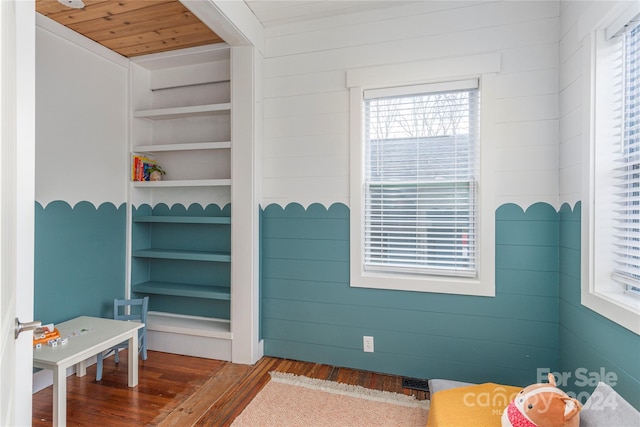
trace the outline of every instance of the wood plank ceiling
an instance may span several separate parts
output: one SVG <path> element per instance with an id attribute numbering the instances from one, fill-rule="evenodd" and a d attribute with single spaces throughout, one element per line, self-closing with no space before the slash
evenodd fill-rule
<path id="1" fill-rule="evenodd" d="M 223 42 L 221 38 L 204 24 L 178 0 L 84 0 L 85 7 L 81 9 L 70 8 L 55 0 L 36 0 L 36 11 L 65 26 L 124 56 L 129 57 L 178 49 Z"/>

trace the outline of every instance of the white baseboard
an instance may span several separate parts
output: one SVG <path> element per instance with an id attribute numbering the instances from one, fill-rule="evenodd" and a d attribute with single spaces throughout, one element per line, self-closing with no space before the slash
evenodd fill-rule
<path id="1" fill-rule="evenodd" d="M 192 335 L 148 329 L 147 334 L 147 346 L 148 350 L 152 350 L 169 353 L 197 357 L 221 360 L 226 361 L 231 361 L 231 339 Z"/>

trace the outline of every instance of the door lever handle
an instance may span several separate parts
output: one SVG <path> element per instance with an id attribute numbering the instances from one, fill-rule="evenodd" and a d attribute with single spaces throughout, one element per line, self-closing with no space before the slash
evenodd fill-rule
<path id="1" fill-rule="evenodd" d="M 37 321 L 25 322 L 24 323 L 20 322 L 18 318 L 16 316 L 15 321 L 15 339 L 17 339 L 20 333 L 24 331 L 31 331 L 36 329 L 37 328 L 41 327 L 41 321 Z"/>

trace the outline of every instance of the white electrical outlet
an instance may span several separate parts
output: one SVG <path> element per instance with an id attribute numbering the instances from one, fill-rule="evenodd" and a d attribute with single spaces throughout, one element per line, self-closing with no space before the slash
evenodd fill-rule
<path id="1" fill-rule="evenodd" d="M 374 337 L 372 336 L 363 336 L 363 351 L 366 352 L 374 352 Z"/>

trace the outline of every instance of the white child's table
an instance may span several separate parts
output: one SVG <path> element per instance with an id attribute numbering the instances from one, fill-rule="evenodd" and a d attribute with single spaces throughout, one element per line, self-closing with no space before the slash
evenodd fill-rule
<path id="1" fill-rule="evenodd" d="M 128 387 L 135 387 L 138 383 L 138 351 L 138 330 L 145 324 L 139 323 L 83 316 L 56 325 L 62 338 L 68 337 L 68 342 L 54 347 L 43 344 L 41 348 L 33 350 L 34 367 L 53 370 L 53 425 L 61 427 L 66 425 L 66 374 L 67 368 L 77 364 L 76 375 L 80 377 L 86 375 L 86 360 L 90 357 L 108 349 L 115 345 L 128 340 L 129 349 L 128 354 Z"/>

